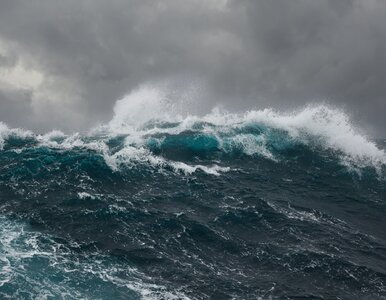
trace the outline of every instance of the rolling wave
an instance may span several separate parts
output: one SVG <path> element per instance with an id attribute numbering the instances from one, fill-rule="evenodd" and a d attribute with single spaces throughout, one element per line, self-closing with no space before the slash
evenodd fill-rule
<path id="1" fill-rule="evenodd" d="M 156 167 L 169 166 L 176 170 L 192 173 L 198 170 L 217 175 L 230 170 L 228 166 L 193 164 L 187 164 L 184 160 L 198 159 L 217 161 L 232 155 L 243 155 L 269 159 L 277 162 L 285 160 L 298 151 L 305 149 L 318 153 L 322 156 L 331 156 L 337 158 L 340 163 L 352 169 L 371 167 L 381 173 L 386 163 L 386 154 L 384 150 L 377 147 L 376 143 L 360 133 L 350 121 L 349 117 L 342 111 L 323 105 L 308 106 L 299 111 L 288 113 L 280 113 L 271 109 L 253 110 L 241 114 L 225 112 L 215 108 L 210 114 L 202 116 L 178 114 L 157 89 L 143 88 L 116 102 L 114 118 L 107 124 L 96 127 L 84 135 L 77 133 L 68 135 L 56 130 L 41 136 L 22 129 L 11 129 L 0 122 L 0 149 L 12 148 L 20 152 L 27 147 L 46 147 L 59 150 L 86 149 L 94 151 L 104 157 L 106 163 L 114 170 L 118 170 L 120 166 L 128 166 L 138 163 L 146 163 Z M 179 158 L 183 161 L 175 161 Z"/>

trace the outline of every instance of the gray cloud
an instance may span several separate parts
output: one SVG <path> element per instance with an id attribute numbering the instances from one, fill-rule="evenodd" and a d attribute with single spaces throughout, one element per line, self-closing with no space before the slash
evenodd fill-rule
<path id="1" fill-rule="evenodd" d="M 9 49 L 0 53 L 0 68 L 9 69 L 20 63 L 25 70 L 34 70 L 43 76 L 43 80 L 26 91 L 17 86 L 12 91 L 0 85 L 0 118 L 13 126 L 23 126 L 45 131 L 54 127 L 69 130 L 79 130 L 110 119 L 115 101 L 142 83 L 172 80 L 182 88 L 191 81 L 205 82 L 205 90 L 199 105 L 208 109 L 218 102 L 233 110 L 268 107 L 291 108 L 322 99 L 343 107 L 353 114 L 354 119 L 367 125 L 377 135 L 384 135 L 386 106 L 386 32 L 386 1 L 334 0 L 311 1 L 305 0 L 286 1 L 250 0 L 227 1 L 179 0 L 156 1 L 144 0 L 118 1 L 91 1 L 5 0 L 0 2 L 0 41 Z"/>

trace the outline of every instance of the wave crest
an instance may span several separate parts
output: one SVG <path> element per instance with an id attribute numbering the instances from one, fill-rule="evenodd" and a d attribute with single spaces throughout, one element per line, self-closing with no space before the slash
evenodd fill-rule
<path id="1" fill-rule="evenodd" d="M 242 149 L 245 154 L 250 155 L 259 154 L 267 158 L 275 159 L 270 145 L 280 146 L 280 140 L 284 143 L 293 142 L 326 150 L 331 150 L 338 154 L 344 164 L 353 164 L 360 167 L 371 166 L 378 168 L 386 164 L 386 154 L 384 150 L 377 147 L 376 143 L 363 134 L 354 126 L 349 117 L 344 111 L 324 104 L 309 105 L 299 110 L 291 112 L 279 112 L 272 109 L 253 110 L 242 113 L 232 113 L 215 108 L 208 114 L 203 116 L 191 115 L 187 112 L 184 113 L 176 109 L 177 105 L 172 105 L 168 99 L 165 93 L 153 87 L 144 86 L 117 102 L 113 119 L 108 125 L 98 129 L 113 135 L 126 134 L 128 144 L 145 144 L 145 140 L 154 135 L 179 135 L 185 132 L 192 132 L 212 136 L 216 138 L 221 149 L 225 151 L 236 148 Z"/>

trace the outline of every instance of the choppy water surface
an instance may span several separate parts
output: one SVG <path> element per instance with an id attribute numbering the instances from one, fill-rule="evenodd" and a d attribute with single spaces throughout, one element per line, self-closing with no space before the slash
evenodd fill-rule
<path id="1" fill-rule="evenodd" d="M 298 298 L 307 299 L 353 298 L 386 299 L 386 229 L 385 141 L 379 140 L 373 142 L 358 133 L 343 113 L 324 106 L 316 106 L 291 114 L 279 114 L 269 110 L 253 111 L 240 115 L 214 112 L 203 117 L 188 116 L 184 118 L 151 118 L 134 126 L 124 122 L 129 117 L 118 113 L 110 123 L 84 135 L 67 135 L 57 132 L 41 135 L 0 124 L 0 297 L 6 299 L 215 299 Z"/>

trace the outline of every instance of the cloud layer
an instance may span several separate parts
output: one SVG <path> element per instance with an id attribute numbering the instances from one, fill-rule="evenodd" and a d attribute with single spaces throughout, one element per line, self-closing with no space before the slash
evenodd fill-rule
<path id="1" fill-rule="evenodd" d="M 97 123 L 111 119 L 113 104 L 120 98 L 140 85 L 155 82 L 171 82 L 177 90 L 189 89 L 194 82 L 200 85 L 203 92 L 195 100 L 202 109 L 210 109 L 213 105 L 220 104 L 232 110 L 240 110 L 270 106 L 285 109 L 296 107 L 308 102 L 324 100 L 345 108 L 359 121 L 369 126 L 380 137 L 386 127 L 386 67 L 386 2 L 373 0 L 272 1 L 264 0 L 188 0 L 184 1 L 174 0 L 159 1 L 143 0 L 119 1 L 86 0 L 48 1 L 6 0 L 0 2 L 0 120 L 15 126 L 21 126 L 41 130 L 56 128 L 67 130 L 83 130 Z"/>

